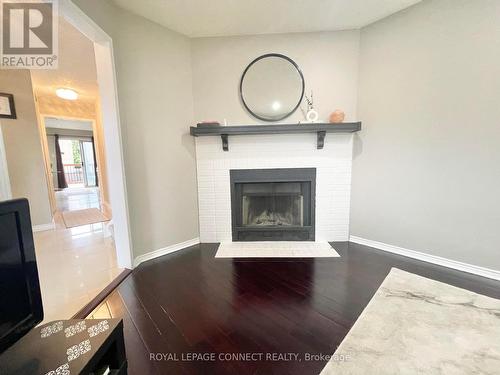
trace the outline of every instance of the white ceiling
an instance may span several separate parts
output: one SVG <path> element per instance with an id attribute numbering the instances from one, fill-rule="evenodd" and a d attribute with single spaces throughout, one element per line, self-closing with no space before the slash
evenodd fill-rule
<path id="1" fill-rule="evenodd" d="M 118 6 L 162 25 L 170 29 L 191 37 L 242 35 L 295 32 L 303 32 L 357 29 L 397 12 L 421 1 L 422 0 L 140 0 L 113 0 Z"/>
<path id="2" fill-rule="evenodd" d="M 58 69 L 51 70 L 49 69 L 31 70 L 33 84 L 36 94 L 40 97 L 45 97 L 54 100 L 61 100 L 55 94 L 55 90 L 60 87 L 65 87 L 70 88 L 78 92 L 79 96 L 78 100 L 83 101 L 94 102 L 98 94 L 98 90 L 94 50 L 93 43 L 80 32 L 61 17 L 59 19 L 59 40 Z"/>

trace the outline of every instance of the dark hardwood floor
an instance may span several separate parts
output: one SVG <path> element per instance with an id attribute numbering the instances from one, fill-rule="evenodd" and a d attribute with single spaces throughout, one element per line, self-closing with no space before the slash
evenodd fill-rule
<path id="1" fill-rule="evenodd" d="M 305 354 L 332 354 L 345 336 L 392 267 L 398 268 L 496 298 L 500 298 L 500 282 L 487 279 L 351 243 L 333 243 L 341 258 L 295 259 L 214 259 L 218 244 L 202 244 L 141 264 L 106 299 L 100 310 L 105 310 L 113 317 L 123 317 L 126 348 L 129 365 L 129 374 L 266 374 L 319 374 L 325 364 L 326 360 L 306 361 Z M 264 353 L 262 361 L 243 361 L 219 360 L 219 353 Z M 266 360 L 267 353 L 298 353 L 301 360 Z M 184 360 L 190 352 L 216 356 L 216 360 Z M 170 360 L 150 361 L 150 353 L 170 356 Z"/>

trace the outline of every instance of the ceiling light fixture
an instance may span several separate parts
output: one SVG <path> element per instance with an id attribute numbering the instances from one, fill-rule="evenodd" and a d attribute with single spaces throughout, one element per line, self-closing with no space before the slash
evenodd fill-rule
<path id="1" fill-rule="evenodd" d="M 56 89 L 56 95 L 61 98 L 63 99 L 70 100 L 76 100 L 78 97 L 78 93 L 75 91 L 71 89 L 65 88 L 60 88 Z"/>

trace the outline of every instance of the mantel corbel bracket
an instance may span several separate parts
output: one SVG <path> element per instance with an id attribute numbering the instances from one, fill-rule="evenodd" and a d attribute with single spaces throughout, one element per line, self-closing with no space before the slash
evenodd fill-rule
<path id="1" fill-rule="evenodd" d="M 318 131 L 317 134 L 317 149 L 323 149 L 324 145 L 324 140 L 326 135 L 326 131 Z"/>
<path id="2" fill-rule="evenodd" d="M 226 134 L 221 134 L 222 145 L 223 151 L 228 151 L 228 135 Z"/>

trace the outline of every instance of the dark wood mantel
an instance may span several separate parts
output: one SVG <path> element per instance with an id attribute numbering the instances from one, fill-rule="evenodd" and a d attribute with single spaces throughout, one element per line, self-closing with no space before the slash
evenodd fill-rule
<path id="1" fill-rule="evenodd" d="M 244 135 L 267 134 L 286 134 L 309 133 L 317 133 L 317 148 L 322 149 L 324 145 L 324 140 L 327 133 L 353 133 L 361 130 L 361 122 L 351 122 L 349 123 L 341 123 L 337 124 L 325 123 L 291 124 L 255 125 L 221 126 L 199 126 L 190 128 L 190 134 L 195 137 L 202 136 L 220 136 L 222 140 L 223 150 L 228 152 L 228 135 Z"/>

